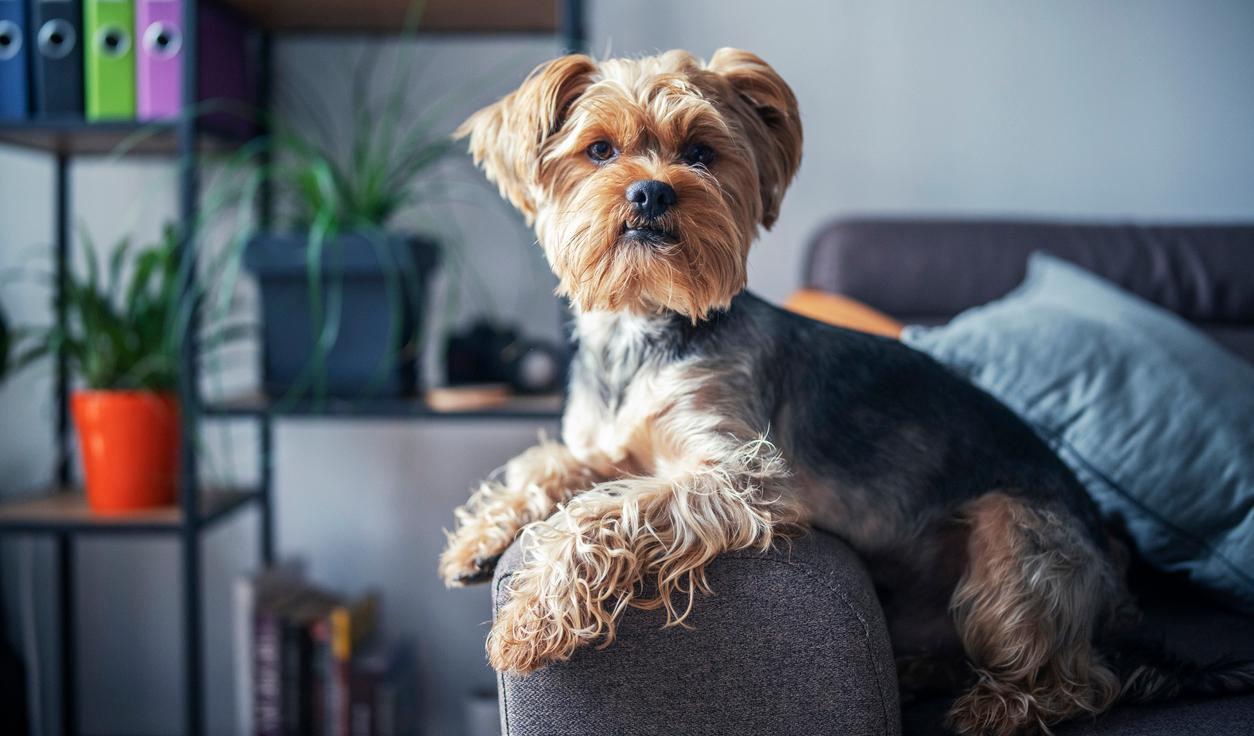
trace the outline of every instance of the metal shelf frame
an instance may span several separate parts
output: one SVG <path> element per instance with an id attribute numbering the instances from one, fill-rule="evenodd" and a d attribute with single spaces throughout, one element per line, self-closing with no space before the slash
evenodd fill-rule
<path id="1" fill-rule="evenodd" d="M 73 487 L 71 452 L 72 433 L 68 407 L 71 384 L 65 355 L 55 359 L 56 444 L 53 492 L 35 499 L 20 499 L 0 505 L 0 534 L 44 535 L 56 540 L 61 730 L 68 736 L 79 734 L 75 553 L 79 535 L 171 535 L 179 541 L 184 678 L 183 733 L 189 736 L 205 735 L 205 687 L 202 532 L 234 518 L 239 510 L 253 505 L 259 510 L 258 543 L 260 561 L 266 565 L 274 560 L 273 456 L 274 422 L 278 417 L 342 419 L 365 418 L 403 419 L 552 420 L 560 418 L 560 403 L 536 401 L 467 412 L 436 412 L 417 400 L 401 400 L 283 405 L 256 399 L 208 404 L 201 400 L 195 340 L 185 339 L 178 391 L 183 412 L 178 507 L 126 516 L 102 517 L 91 513 Z M 79 155 L 111 155 L 117 144 L 144 130 L 153 134 L 125 156 L 175 156 L 179 164 L 178 214 L 182 223 L 196 223 L 199 209 L 201 151 L 209 145 L 220 146 L 224 140 L 190 114 L 162 123 L 90 123 L 77 118 L 0 123 L 0 143 L 46 152 L 54 156 L 54 238 L 56 273 L 55 315 L 60 323 L 66 320 L 61 277 L 71 260 L 71 161 Z M 202 420 L 214 418 L 257 420 L 259 433 L 259 480 L 255 489 L 219 491 L 201 488 L 195 445 L 196 430 Z M 182 82 L 183 110 L 195 110 L 199 96 L 198 8 L 203 0 L 181 0 L 183 25 Z M 583 51 L 585 41 L 584 0 L 555 0 L 560 24 L 557 36 L 564 52 Z M 256 34 L 258 56 L 257 105 L 262 110 L 270 109 L 272 82 L 271 49 L 276 32 L 250 19 L 250 32 Z M 270 222 L 272 195 L 264 185 L 258 199 L 259 221 Z M 194 234 L 186 231 L 179 246 L 180 258 L 195 261 Z M 187 268 L 184 289 L 192 289 L 197 276 L 195 268 Z M 334 29 L 316 29 L 314 35 L 333 34 Z M 195 315 L 187 335 L 197 334 Z M 292 30 L 291 35 L 310 35 L 306 31 Z M 262 115 L 260 135 L 267 133 Z"/>

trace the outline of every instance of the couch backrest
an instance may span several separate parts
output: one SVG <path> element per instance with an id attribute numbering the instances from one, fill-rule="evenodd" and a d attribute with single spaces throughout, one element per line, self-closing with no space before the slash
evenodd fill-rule
<path id="1" fill-rule="evenodd" d="M 901 219 L 840 219 L 820 229 L 810 246 L 804 277 L 806 287 L 851 296 L 908 323 L 934 324 L 946 321 L 963 310 L 995 299 L 1011 291 L 1023 279 L 1028 255 L 1040 249 L 1080 265 L 1138 295 L 1184 317 L 1246 360 L 1254 362 L 1254 224 L 1185 226 L 1102 225 L 1002 220 Z"/>

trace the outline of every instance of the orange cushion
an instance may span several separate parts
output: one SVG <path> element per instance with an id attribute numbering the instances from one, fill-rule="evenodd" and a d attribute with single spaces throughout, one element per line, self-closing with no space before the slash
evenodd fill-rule
<path id="1" fill-rule="evenodd" d="M 816 290 L 804 289 L 796 292 L 785 303 L 784 308 L 815 320 L 842 327 L 893 338 L 899 338 L 903 328 L 902 324 L 885 314 L 853 299 L 839 295 Z"/>

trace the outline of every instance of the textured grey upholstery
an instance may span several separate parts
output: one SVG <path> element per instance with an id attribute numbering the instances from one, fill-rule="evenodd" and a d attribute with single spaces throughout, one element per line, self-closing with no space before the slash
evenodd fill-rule
<path id="1" fill-rule="evenodd" d="M 672 735 L 749 736 L 889 736 L 900 733 L 895 672 L 884 622 L 864 567 L 844 544 L 828 535 L 815 531 L 765 555 L 745 553 L 722 556 L 708 568 L 715 596 L 699 598 L 689 621 L 691 628 L 662 628 L 664 615 L 632 609 L 624 615 L 616 643 L 603 650 L 585 649 L 568 662 L 551 666 L 525 677 L 504 675 L 499 682 L 503 734 L 510 736 Z M 493 587 L 498 607 L 504 599 L 502 588 L 522 559 L 517 544 L 502 558 Z"/>

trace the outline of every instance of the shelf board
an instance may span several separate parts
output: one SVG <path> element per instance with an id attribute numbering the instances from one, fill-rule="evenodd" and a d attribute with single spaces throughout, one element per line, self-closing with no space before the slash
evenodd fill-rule
<path id="1" fill-rule="evenodd" d="M 222 417 L 252 417 L 264 415 L 288 417 L 385 418 L 427 420 L 557 420 L 561 418 L 565 398 L 560 395 L 551 395 L 514 397 L 504 404 L 464 411 L 438 411 L 419 398 L 385 398 L 352 400 L 336 399 L 288 401 L 269 399 L 261 395 L 248 395 L 227 400 L 206 402 L 202 408 L 207 415 Z"/>
<path id="2" fill-rule="evenodd" d="M 415 0 L 227 0 L 228 4 L 238 9 L 267 28 L 274 31 L 395 32 L 403 30 L 407 13 Z M 423 33 L 555 33 L 559 27 L 558 4 L 555 0 L 426 0 L 417 30 Z"/>
<path id="3" fill-rule="evenodd" d="M 50 492 L 26 497 L 6 499 L 0 503 L 0 532 L 51 533 L 62 532 L 85 533 L 173 533 L 183 529 L 183 515 L 178 505 L 114 514 L 101 514 L 91 510 L 82 492 L 76 489 L 56 489 Z M 200 523 L 203 528 L 216 523 L 261 496 L 257 492 L 236 490 L 205 490 L 200 491 Z"/>
<path id="4" fill-rule="evenodd" d="M 17 121 L 0 121 L 0 143 L 65 155 L 110 155 L 143 156 L 147 155 L 168 156 L 178 154 L 177 121 L 139 121 L 89 122 L 82 119 L 69 118 L 65 119 L 36 119 Z M 202 126 L 199 142 L 202 150 L 223 150 L 239 143 L 230 136 L 207 130 Z M 119 147 L 127 145 L 125 152 Z"/>

